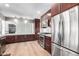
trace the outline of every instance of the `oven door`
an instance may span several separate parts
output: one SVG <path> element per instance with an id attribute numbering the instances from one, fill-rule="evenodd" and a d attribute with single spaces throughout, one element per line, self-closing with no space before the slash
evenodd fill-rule
<path id="1" fill-rule="evenodd" d="M 44 44 L 45 38 L 43 34 L 40 34 L 40 36 L 39 43 L 42 48 L 44 48 Z"/>

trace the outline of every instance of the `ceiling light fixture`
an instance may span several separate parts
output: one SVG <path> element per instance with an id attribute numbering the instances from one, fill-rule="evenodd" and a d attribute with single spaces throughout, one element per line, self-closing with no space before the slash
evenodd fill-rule
<path id="1" fill-rule="evenodd" d="M 51 13 L 46 14 L 49 16 L 51 16 Z"/>
<path id="2" fill-rule="evenodd" d="M 10 7 L 10 4 L 5 4 L 6 7 Z"/>
<path id="3" fill-rule="evenodd" d="M 25 25 L 27 22 L 27 20 L 24 20 Z"/>
<path id="4" fill-rule="evenodd" d="M 24 20 L 26 17 L 23 17 Z"/>
<path id="5" fill-rule="evenodd" d="M 37 10 L 37 14 L 40 14 L 42 12 L 38 11 Z"/>
<path id="6" fill-rule="evenodd" d="M 33 19 L 31 17 L 27 16 L 26 15 L 26 19 Z"/>
<path id="7" fill-rule="evenodd" d="M 16 19 L 13 20 L 17 23 L 19 21 Z"/>
<path id="8" fill-rule="evenodd" d="M 1 22 L 1 17 L 0 20 Z"/>

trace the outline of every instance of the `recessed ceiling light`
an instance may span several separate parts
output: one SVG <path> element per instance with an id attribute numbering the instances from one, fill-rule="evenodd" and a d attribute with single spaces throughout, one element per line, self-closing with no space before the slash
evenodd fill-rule
<path id="1" fill-rule="evenodd" d="M 19 21 L 16 19 L 13 20 L 17 23 Z"/>
<path id="2" fill-rule="evenodd" d="M 10 4 L 5 4 L 6 7 L 10 7 Z"/>
<path id="3" fill-rule="evenodd" d="M 37 10 L 37 14 L 40 14 L 42 12 L 38 11 Z"/>
<path id="4" fill-rule="evenodd" d="M 1 22 L 1 17 L 0 20 Z"/>
<path id="5" fill-rule="evenodd" d="M 24 20 L 25 25 L 27 22 L 27 20 Z"/>
<path id="6" fill-rule="evenodd" d="M 26 17 L 23 17 L 24 20 Z"/>
<path id="7" fill-rule="evenodd" d="M 26 15 L 26 19 L 33 19 L 31 17 L 27 16 Z"/>
<path id="8" fill-rule="evenodd" d="M 51 13 L 46 14 L 49 16 L 51 16 Z"/>

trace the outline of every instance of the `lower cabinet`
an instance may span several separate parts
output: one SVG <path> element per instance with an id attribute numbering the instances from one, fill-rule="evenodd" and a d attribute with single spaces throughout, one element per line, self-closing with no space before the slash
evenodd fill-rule
<path id="1" fill-rule="evenodd" d="M 15 41 L 15 36 L 6 36 L 5 42 L 8 43 L 14 43 Z"/>
<path id="2" fill-rule="evenodd" d="M 6 40 L 5 38 L 6 43 L 10 43 L 23 42 L 36 40 L 38 39 L 35 39 L 35 35 L 33 34 L 29 35 L 16 35 L 6 36 Z"/>
<path id="3" fill-rule="evenodd" d="M 45 50 L 47 50 L 51 55 L 51 37 L 45 36 L 45 44 L 44 42 L 45 48 L 44 46 Z"/>

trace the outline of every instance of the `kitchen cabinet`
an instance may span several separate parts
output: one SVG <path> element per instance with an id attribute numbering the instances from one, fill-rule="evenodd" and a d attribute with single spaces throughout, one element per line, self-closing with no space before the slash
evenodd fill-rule
<path id="1" fill-rule="evenodd" d="M 5 38 L 6 43 L 10 43 L 23 42 L 36 40 L 38 39 L 35 39 L 35 35 L 33 34 L 29 34 L 31 35 L 12 35 L 6 36 L 6 40 Z"/>
<path id="2" fill-rule="evenodd" d="M 51 37 L 45 36 L 45 41 L 44 45 L 45 47 L 44 46 L 45 50 L 47 50 L 51 55 Z"/>
<path id="3" fill-rule="evenodd" d="M 0 37 L 0 56 L 5 52 L 6 48 L 5 43 L 6 45 L 5 41 L 6 37 L 4 36 L 5 37 Z"/>
<path id="4" fill-rule="evenodd" d="M 77 3 L 62 3 L 60 4 L 61 10 L 60 12 L 63 12 L 79 4 Z"/>
<path id="5" fill-rule="evenodd" d="M 40 31 L 40 19 L 35 19 L 35 34 L 38 34 Z"/>
<path id="6" fill-rule="evenodd" d="M 6 36 L 6 40 L 5 38 L 6 43 L 14 43 L 16 41 L 15 36 Z"/>
<path id="7" fill-rule="evenodd" d="M 52 17 L 60 13 L 60 3 L 57 3 L 53 5 L 51 9 L 51 17 Z"/>
<path id="8" fill-rule="evenodd" d="M 51 9 L 49 9 L 46 13 L 41 16 L 40 23 L 41 26 L 39 27 L 43 28 L 50 27 L 51 15 Z"/>
<path id="9" fill-rule="evenodd" d="M 35 39 L 38 39 L 39 41 L 39 35 L 38 34 L 40 31 L 40 19 L 35 19 Z"/>

